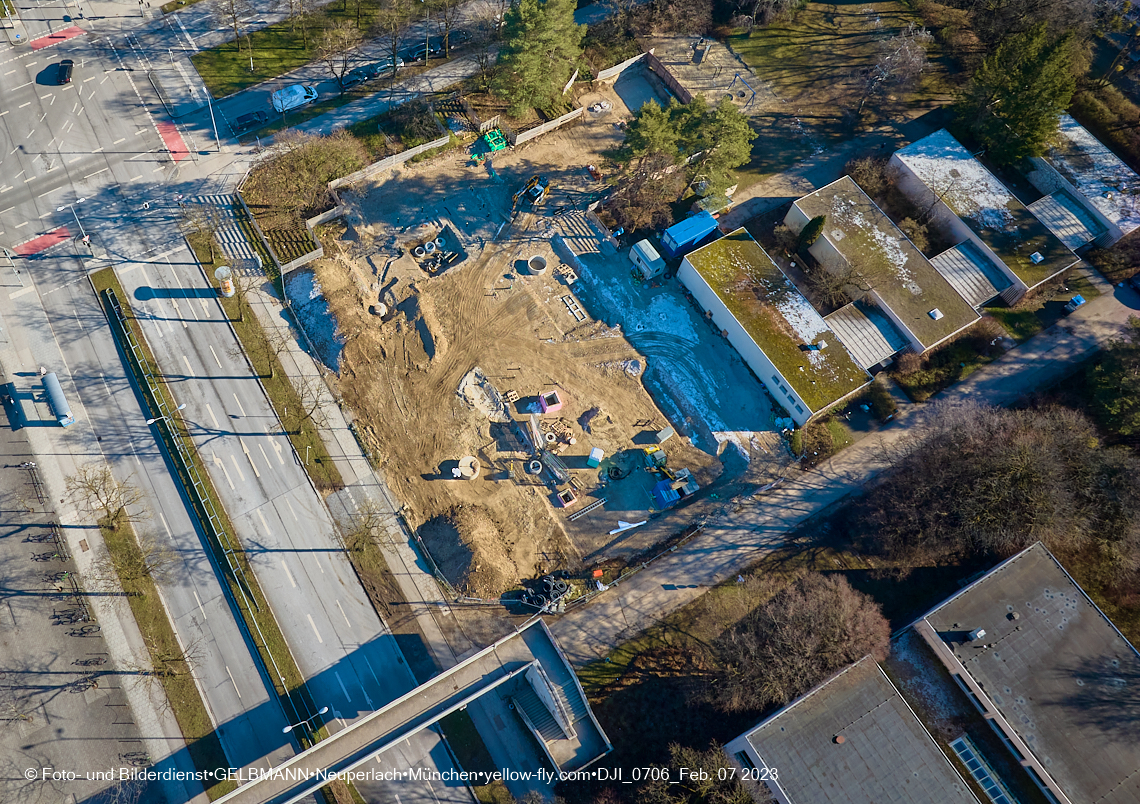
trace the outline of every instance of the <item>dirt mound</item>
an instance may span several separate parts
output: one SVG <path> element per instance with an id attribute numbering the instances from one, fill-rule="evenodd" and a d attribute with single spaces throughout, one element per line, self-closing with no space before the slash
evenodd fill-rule
<path id="1" fill-rule="evenodd" d="M 483 598 L 497 598 L 505 591 L 518 585 L 519 579 L 517 567 L 509 557 L 503 544 L 499 529 L 487 511 L 477 505 L 463 504 L 429 520 L 420 527 L 419 533 L 438 566 L 450 583 L 463 594 Z"/>

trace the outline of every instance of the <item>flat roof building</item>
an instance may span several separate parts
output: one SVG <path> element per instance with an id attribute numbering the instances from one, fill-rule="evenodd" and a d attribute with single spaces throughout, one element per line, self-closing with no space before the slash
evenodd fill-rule
<path id="1" fill-rule="evenodd" d="M 825 269 L 839 272 L 851 268 L 870 289 L 868 294 L 909 342 L 914 351 L 921 353 L 936 346 L 979 319 L 978 313 L 935 268 L 862 189 L 847 176 L 795 201 L 785 218 L 785 224 L 797 233 L 814 217 L 825 216 L 823 233 L 808 249 Z"/>
<path id="2" fill-rule="evenodd" d="M 769 391 L 798 425 L 865 387 L 872 378 L 856 362 L 826 322 L 743 227 L 686 255 L 676 275 Z"/>
<path id="3" fill-rule="evenodd" d="M 884 804 L 889 801 L 910 804 L 979 804 L 977 799 L 886 675 L 870 655 L 845 669 L 726 746 L 724 750 L 744 768 L 761 776 L 764 769 L 775 769 L 775 777 L 765 782 L 780 804 Z"/>
<path id="4" fill-rule="evenodd" d="M 1140 799 L 1140 706 L 1136 705 L 1140 671 L 1140 655 L 1040 542 L 1014 556 L 925 615 L 913 626 L 990 724 L 999 731 L 1006 746 L 1048 795 L 1061 804 L 1136 804 Z"/>
<path id="5" fill-rule="evenodd" d="M 968 240 L 1010 280 L 1010 286 L 1000 296 L 1009 303 L 1077 262 L 1077 256 L 1020 202 L 1002 183 L 948 132 L 943 129 L 896 152 L 891 158 L 891 164 L 898 169 L 897 180 L 899 189 L 951 231 L 959 242 Z"/>
<path id="6" fill-rule="evenodd" d="M 1082 240 L 1075 247 L 1071 241 L 1066 243 L 1074 248 L 1093 241 L 1097 247 L 1107 247 L 1140 226 L 1140 177 L 1107 147 L 1069 115 L 1061 114 L 1057 134 L 1046 155 L 1032 158 L 1034 168 L 1027 176 L 1036 188 L 1068 210 L 1082 225 L 1083 231 L 1074 231 L 1073 241 Z M 1038 215 L 1035 204 L 1029 207 Z"/>

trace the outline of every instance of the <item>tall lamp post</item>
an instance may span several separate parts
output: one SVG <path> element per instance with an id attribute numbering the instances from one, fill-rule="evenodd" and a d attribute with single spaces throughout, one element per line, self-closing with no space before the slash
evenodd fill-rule
<path id="1" fill-rule="evenodd" d="M 328 712 L 330 707 L 324 706 L 312 716 L 297 723 L 285 726 L 282 730 L 282 734 L 288 734 L 296 728 L 300 726 L 305 725 Z"/>
<path id="2" fill-rule="evenodd" d="M 148 419 L 147 419 L 145 424 L 149 425 L 153 424 L 161 420 L 170 420 L 171 416 L 170 414 Z M 175 408 L 175 412 L 183 410 L 187 405 L 187 403 L 183 403 Z"/>
<path id="3" fill-rule="evenodd" d="M 71 210 L 85 242 L 88 242 L 86 233 L 74 207 L 88 200 L 85 198 L 80 198 L 69 204 L 57 207 L 57 212 L 61 212 L 67 209 Z"/>

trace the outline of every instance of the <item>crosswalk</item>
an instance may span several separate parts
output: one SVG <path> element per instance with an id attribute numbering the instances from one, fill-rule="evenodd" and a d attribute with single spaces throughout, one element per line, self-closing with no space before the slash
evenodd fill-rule
<path id="1" fill-rule="evenodd" d="M 264 275 L 264 270 L 260 267 L 257 253 L 240 225 L 239 216 L 244 215 L 235 196 L 228 194 L 217 194 L 213 195 L 201 195 L 190 199 L 190 203 L 211 207 L 217 223 L 215 237 L 223 252 L 230 261 L 232 270 L 240 274 L 257 276 Z"/>

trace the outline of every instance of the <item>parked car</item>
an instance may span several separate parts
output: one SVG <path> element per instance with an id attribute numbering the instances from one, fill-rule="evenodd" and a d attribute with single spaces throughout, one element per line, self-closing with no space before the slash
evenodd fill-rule
<path id="1" fill-rule="evenodd" d="M 235 119 L 233 125 L 234 132 L 239 133 L 250 129 L 259 127 L 268 121 L 269 115 L 263 111 L 254 111 L 240 116 Z"/>
<path id="2" fill-rule="evenodd" d="M 72 79 L 73 67 L 73 60 L 69 59 L 64 59 L 59 64 L 57 76 L 57 83 L 61 85 L 70 83 Z"/>
<path id="3" fill-rule="evenodd" d="M 426 51 L 428 58 L 435 58 L 442 55 L 442 50 L 438 43 L 421 42 L 404 52 L 408 61 L 415 62 L 424 61 Z"/>
<path id="4" fill-rule="evenodd" d="M 1081 306 L 1087 303 L 1085 299 L 1080 294 L 1072 297 L 1070 301 L 1064 306 L 1065 315 L 1071 313 Z"/>
<path id="5" fill-rule="evenodd" d="M 386 58 L 362 68 L 357 68 L 366 72 L 370 80 L 371 79 L 394 73 L 395 71 L 404 67 L 405 63 L 403 58 L 397 57 L 395 64 L 395 70 L 393 70 L 393 63 L 391 58 Z"/>
<path id="6" fill-rule="evenodd" d="M 361 68 L 356 68 L 345 75 L 341 82 L 341 86 L 346 90 L 356 87 L 366 82 L 371 77 Z"/>
<path id="7" fill-rule="evenodd" d="M 316 100 L 319 95 L 314 87 L 297 84 L 285 87 L 272 93 L 271 98 L 271 104 L 276 111 L 283 113 L 306 105 Z"/>

